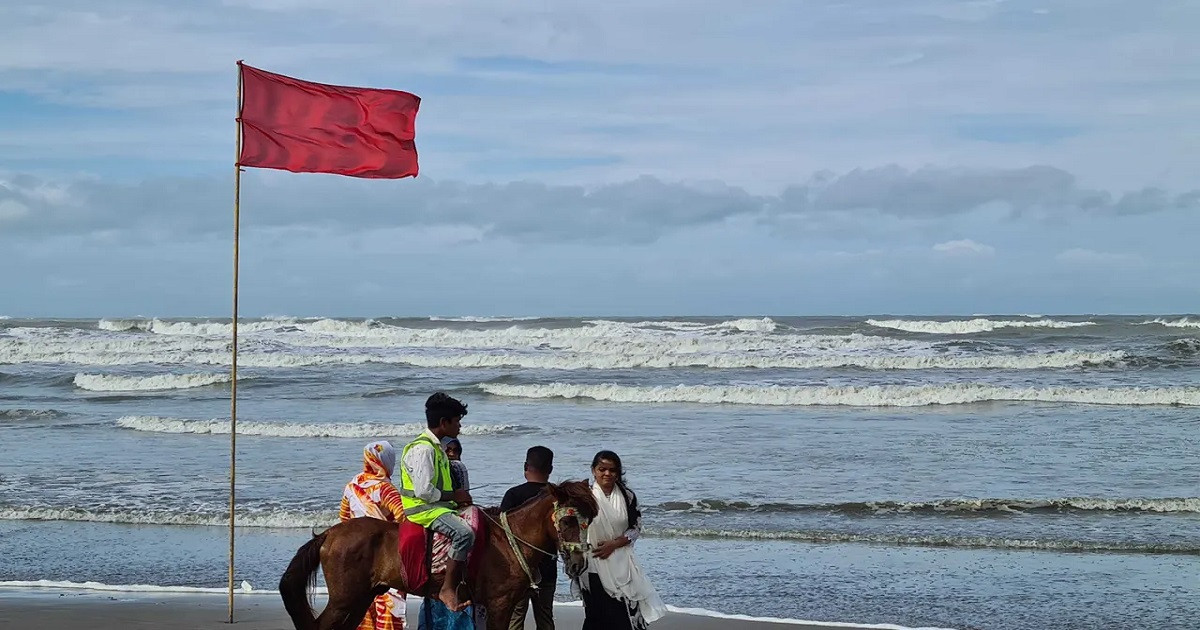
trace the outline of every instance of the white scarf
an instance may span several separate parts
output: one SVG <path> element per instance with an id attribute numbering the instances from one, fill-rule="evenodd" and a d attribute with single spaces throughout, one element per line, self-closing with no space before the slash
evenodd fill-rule
<path id="1" fill-rule="evenodd" d="M 597 574 L 607 593 L 612 597 L 629 602 L 637 602 L 639 611 L 647 624 L 665 616 L 666 608 L 656 591 L 644 575 L 634 556 L 632 544 L 616 549 L 607 559 L 589 558 L 589 571 Z M 593 485 L 592 492 L 599 507 L 598 517 L 590 523 L 587 532 L 587 542 L 594 546 L 621 537 L 629 527 L 628 513 L 624 495 L 618 487 L 609 495 L 605 495 L 599 485 Z M 587 584 L 586 574 L 580 581 L 582 586 Z"/>

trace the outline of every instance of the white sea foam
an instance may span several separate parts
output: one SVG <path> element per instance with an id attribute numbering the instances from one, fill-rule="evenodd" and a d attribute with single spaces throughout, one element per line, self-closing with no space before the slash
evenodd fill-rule
<path id="1" fill-rule="evenodd" d="M 512 322 L 521 321 L 531 321 L 545 318 L 535 316 L 519 317 L 487 316 L 470 316 L 448 317 L 430 316 L 429 321 L 459 322 L 480 323 Z"/>
<path id="2" fill-rule="evenodd" d="M 599 320 L 588 325 L 564 328 L 508 328 L 493 330 L 413 329 L 369 323 L 327 319 L 300 323 L 283 330 L 249 335 L 242 343 L 238 362 L 245 367 L 277 368 L 375 363 L 400 364 L 434 368 L 515 367 L 558 370 L 698 367 L 810 369 L 848 367 L 871 369 L 1039 369 L 1115 363 L 1124 359 L 1122 352 L 1065 351 L 1021 354 L 981 354 L 941 347 L 937 343 L 858 334 L 834 335 L 746 332 L 741 329 L 769 325 L 761 320 L 736 320 L 685 330 L 649 328 L 657 322 L 624 323 Z M 45 363 L 108 366 L 151 364 L 229 365 L 231 358 L 228 339 L 193 335 L 133 335 L 76 331 L 84 333 L 36 338 L 0 338 L 0 363 Z"/>
<path id="3" fill-rule="evenodd" d="M 224 588 L 184 586 L 170 586 L 138 584 L 114 585 L 91 581 L 82 582 L 51 580 L 43 580 L 21 581 L 0 581 L 0 588 L 31 588 L 62 589 L 107 592 L 130 593 L 191 594 L 227 594 L 228 590 Z M 244 594 L 250 593 L 279 595 L 277 591 L 257 590 L 244 581 L 239 591 Z M 313 591 L 324 593 L 327 592 L 323 586 Z"/>
<path id="4" fill-rule="evenodd" d="M 38 506 L 0 506 L 0 520 L 62 521 L 183 526 L 227 526 L 229 522 L 228 512 L 218 510 L 109 509 L 61 508 Z M 294 529 L 300 528 L 327 527 L 338 522 L 337 512 L 322 512 L 277 510 L 238 513 L 235 524 L 240 527 Z"/>
<path id="5" fill-rule="evenodd" d="M 1200 498 L 1131 499 L 1068 498 L 1044 500 L 1024 499 L 959 499 L 929 502 L 876 502 L 805 506 L 742 506 L 731 508 L 721 501 L 698 501 L 691 511 L 720 512 L 728 510 L 781 512 L 813 510 L 825 512 L 844 511 L 882 515 L 926 512 L 947 513 L 996 511 L 1018 513 L 1032 510 L 1069 508 L 1078 510 L 1119 513 L 1188 514 L 1200 513 Z M 206 526 L 223 527 L 228 525 L 228 511 L 215 506 L 159 508 L 153 507 L 96 507 L 0 506 L 0 520 L 27 521 L 64 521 L 177 526 Z M 336 511 L 292 509 L 268 507 L 251 511 L 239 510 L 236 521 L 237 527 L 288 529 L 324 528 L 338 521 Z M 744 538 L 753 535 L 736 530 L 670 529 L 659 533 L 671 536 L 706 536 Z M 760 533 L 763 537 L 809 539 L 824 532 L 766 531 Z M 669 502 L 659 509 L 677 511 L 686 502 Z M 859 540 L 858 534 L 844 534 L 846 541 Z"/>
<path id="6" fill-rule="evenodd" d="M 1103 498 L 1069 497 L 1049 499 L 951 499 L 922 502 L 869 502 L 861 505 L 867 509 L 880 513 L 931 511 L 947 513 L 1001 511 L 1018 512 L 1042 510 L 1060 510 L 1065 509 L 1104 512 L 1193 513 L 1200 513 L 1200 498 L 1192 497 L 1166 498 Z"/>
<path id="7" fill-rule="evenodd" d="M 96 326 L 101 330 L 119 332 L 139 330 L 146 331 L 150 330 L 154 320 L 138 319 L 100 319 Z"/>
<path id="8" fill-rule="evenodd" d="M 0 419 L 41 420 L 46 420 L 58 418 L 66 415 L 64 412 L 53 409 L 34 409 L 17 408 L 13 409 L 0 409 Z"/>
<path id="9" fill-rule="evenodd" d="M 1200 328 L 1200 320 L 1192 319 L 1188 317 L 1184 317 L 1176 320 L 1169 320 L 1161 318 L 1140 322 L 1139 325 L 1150 325 L 1155 324 L 1175 328 Z"/>
<path id="10" fill-rule="evenodd" d="M 340 424 L 248 421 L 238 420 L 237 434 L 277 437 L 330 438 L 376 438 L 415 435 L 425 428 L 423 424 L 353 423 Z M 230 422 L 223 419 L 195 420 L 153 416 L 124 416 L 116 420 L 117 426 L 137 431 L 180 434 L 230 434 Z M 489 425 L 467 424 L 461 428 L 464 435 L 488 435 L 521 431 L 525 429 L 518 425 Z"/>
<path id="11" fill-rule="evenodd" d="M 997 537 L 888 534 L 860 534 L 836 531 L 780 531 L 753 529 L 748 530 L 663 528 L 646 530 L 646 535 L 652 537 L 763 540 L 780 540 L 821 543 L 859 543 L 901 546 L 963 548 L 1014 549 L 1064 552 L 1121 552 L 1194 555 L 1200 554 L 1200 547 L 1193 544 L 1120 542 L 1047 539 L 1018 539 Z"/>
<path id="12" fill-rule="evenodd" d="M 232 325 L 228 323 L 212 322 L 172 322 L 154 318 L 156 319 L 102 319 L 96 324 L 99 330 L 118 332 L 141 331 L 162 335 L 219 336 L 226 337 L 232 336 Z M 265 321 L 251 322 L 239 322 L 239 334 L 270 331 L 290 327 L 296 323 L 295 318 L 271 318 Z"/>
<path id="13" fill-rule="evenodd" d="M 965 383 L 957 384 L 913 386 L 852 386 L 836 387 L 814 386 L 740 386 L 690 385 L 643 387 L 612 384 L 583 384 L 557 383 L 530 385 L 483 383 L 478 386 L 486 393 L 510 397 L 543 399 L 556 398 L 638 403 L 686 403 L 797 406 L 895 406 L 899 407 L 966 404 L 996 401 L 1052 402 L 1107 405 L 1200 405 L 1200 387 L 1156 388 L 1072 388 L 1066 387 L 1024 388 Z"/>
<path id="14" fill-rule="evenodd" d="M 722 613 L 705 609 L 680 607 L 668 605 L 667 610 L 672 613 L 754 623 L 767 623 L 783 625 L 813 626 L 843 628 L 852 628 L 872 630 L 951 630 L 947 628 L 929 627 L 907 627 L 894 624 L 862 624 L 843 622 L 817 621 L 770 617 L 756 617 L 747 615 Z"/>
<path id="15" fill-rule="evenodd" d="M 1066 497 L 1045 499 L 1029 498 L 959 498 L 926 501 L 883 501 L 828 503 L 771 503 L 759 504 L 718 499 L 702 499 L 694 501 L 674 501 L 658 504 L 657 509 L 673 512 L 716 513 L 724 512 L 793 513 L 805 512 L 884 515 L 918 513 L 954 514 L 959 513 L 1008 513 L 1058 511 L 1127 512 L 1166 514 L 1177 513 L 1200 513 L 1200 498 L 1192 497 L 1145 498 L 1110 498 Z"/>
<path id="16" fill-rule="evenodd" d="M 79 388 L 91 391 L 153 391 L 192 388 L 230 382 L 231 378 L 229 374 L 162 374 L 147 376 L 119 376 L 115 375 L 78 373 L 74 378 L 74 384 Z"/>
<path id="17" fill-rule="evenodd" d="M 926 320 L 879 320 L 869 319 L 866 323 L 872 326 L 916 333 L 941 334 L 969 334 L 992 331 L 1005 328 L 1071 328 L 1095 325 L 1095 322 L 1072 322 L 1048 319 L 1040 319 L 1032 321 L 1016 320 L 997 320 L 982 318 L 967 320 L 936 321 Z"/>
<path id="18" fill-rule="evenodd" d="M 621 355 L 573 353 L 547 354 L 524 354 L 515 351 L 501 354 L 471 352 L 432 354 L 407 353 L 376 356 L 361 354 L 335 355 L 251 355 L 239 361 L 244 365 L 259 367 L 294 367 L 323 364 L 364 363 L 393 363 L 432 368 L 464 368 L 515 367 L 552 370 L 700 367 L 729 369 L 758 368 L 811 369 L 846 367 L 886 370 L 947 369 L 1040 369 L 1112 364 L 1125 360 L 1124 352 L 1090 352 L 1068 351 L 1039 354 L 959 356 L 947 355 L 901 355 L 883 356 L 861 355 L 805 356 L 696 353 L 665 354 L 643 353 Z"/>

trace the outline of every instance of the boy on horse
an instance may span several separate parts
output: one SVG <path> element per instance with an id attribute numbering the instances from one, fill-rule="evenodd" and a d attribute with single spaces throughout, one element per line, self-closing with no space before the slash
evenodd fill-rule
<path id="1" fill-rule="evenodd" d="M 441 445 L 441 440 L 446 437 L 455 438 L 459 435 L 462 419 L 467 413 L 467 405 L 439 391 L 425 401 L 427 429 L 405 447 L 402 456 L 402 483 L 401 494 L 404 514 L 407 520 L 444 535 L 451 541 L 444 579 L 438 598 L 452 611 L 460 611 L 470 605 L 470 601 L 459 601 L 458 586 L 462 583 L 467 559 L 474 542 L 474 533 L 468 524 L 455 511 L 459 505 L 469 505 L 472 501 L 469 490 L 453 490 L 449 461 Z"/>

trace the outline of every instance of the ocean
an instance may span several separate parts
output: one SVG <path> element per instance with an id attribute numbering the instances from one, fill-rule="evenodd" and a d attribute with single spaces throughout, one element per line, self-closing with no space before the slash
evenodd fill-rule
<path id="1" fill-rule="evenodd" d="M 359 470 L 362 445 L 377 438 L 405 444 L 423 426 L 423 401 L 433 391 L 445 391 L 469 403 L 462 439 L 477 502 L 496 505 L 506 488 L 520 482 L 524 450 L 539 443 L 555 450 L 555 480 L 588 478 L 590 458 L 600 448 L 618 451 L 645 510 L 645 537 L 636 544 L 644 568 L 669 604 L 752 616 L 958 628 L 1196 628 L 1200 617 L 1200 318 L 1185 315 L 1109 316 L 1016 315 L 961 317 L 490 318 L 248 319 L 239 325 L 237 580 L 270 589 L 311 529 L 333 523 L 343 485 Z M 0 320 L 0 583 L 42 580 L 205 587 L 225 585 L 229 448 L 230 324 L 219 319 Z"/>

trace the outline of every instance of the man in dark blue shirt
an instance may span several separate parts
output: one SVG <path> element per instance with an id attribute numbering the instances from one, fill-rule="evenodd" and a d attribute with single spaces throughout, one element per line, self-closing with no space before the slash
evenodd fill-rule
<path id="1" fill-rule="evenodd" d="M 520 630 L 524 628 L 524 623 L 529 604 L 533 602 L 533 612 L 537 630 L 554 630 L 553 603 L 557 580 L 557 570 L 556 559 L 551 557 L 543 557 L 538 567 L 539 577 L 538 590 L 530 589 L 529 593 L 518 601 L 509 626 L 510 630 Z M 549 448 L 542 446 L 535 446 L 528 449 L 524 467 L 525 483 L 512 487 L 505 493 L 500 507 L 501 511 L 510 511 L 540 494 L 549 481 L 553 466 L 553 453 Z"/>

